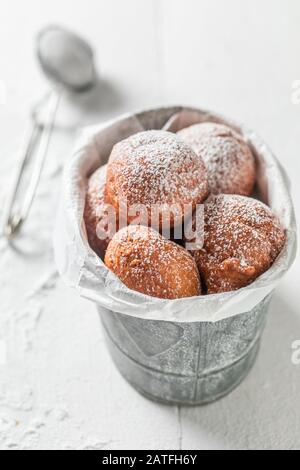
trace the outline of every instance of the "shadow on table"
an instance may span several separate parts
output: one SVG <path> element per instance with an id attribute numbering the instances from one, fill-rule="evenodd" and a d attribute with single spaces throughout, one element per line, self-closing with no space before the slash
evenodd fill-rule
<path id="1" fill-rule="evenodd" d="M 68 131 L 78 128 L 104 121 L 109 119 L 122 109 L 124 99 L 120 87 L 111 81 L 102 78 L 98 80 L 93 88 L 82 93 L 65 94 L 62 98 L 59 111 L 56 117 L 56 129 Z"/>
<path id="2" fill-rule="evenodd" d="M 300 338 L 300 314 L 276 294 L 270 306 L 269 316 L 257 361 L 249 375 L 241 385 L 228 396 L 212 404 L 203 407 L 193 408 L 181 407 L 182 432 L 183 438 L 182 445 L 192 449 L 201 448 L 204 434 L 209 447 L 221 442 L 224 447 L 236 449 L 241 448 L 257 449 L 264 448 L 300 448 L 300 367 L 292 363 L 292 342 Z"/>

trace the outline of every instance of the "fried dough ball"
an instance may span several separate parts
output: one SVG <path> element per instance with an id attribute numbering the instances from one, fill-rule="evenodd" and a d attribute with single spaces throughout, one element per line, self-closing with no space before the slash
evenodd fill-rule
<path id="1" fill-rule="evenodd" d="M 87 234 L 89 244 L 94 251 L 104 260 L 104 255 L 109 242 L 117 229 L 117 220 L 115 224 L 113 218 L 113 214 L 109 211 L 107 206 L 104 201 L 104 191 L 107 165 L 98 168 L 89 179 L 86 194 L 84 213 L 84 218 Z"/>
<path id="2" fill-rule="evenodd" d="M 249 147 L 241 135 L 227 126 L 210 122 L 193 125 L 183 129 L 177 133 L 182 139 L 194 149 L 198 156 L 202 158 L 206 166 L 208 173 L 209 186 L 211 193 L 216 194 L 224 193 L 231 194 L 237 194 L 249 196 L 253 190 L 256 174 L 254 157 Z"/>
<path id="3" fill-rule="evenodd" d="M 144 220 L 142 224 L 161 229 L 164 220 L 168 220 L 170 214 L 170 227 L 182 224 L 184 204 L 190 204 L 195 208 L 197 203 L 202 203 L 208 194 L 208 185 L 207 172 L 202 159 L 198 157 L 191 147 L 187 145 L 177 135 L 161 130 L 152 130 L 138 133 L 118 143 L 113 147 L 108 164 L 105 194 L 105 202 L 111 205 L 126 218 L 128 223 L 136 222 L 136 212 L 140 215 L 139 206 L 142 206 Z M 124 215 L 124 202 L 131 212 Z"/>
<path id="4" fill-rule="evenodd" d="M 168 299 L 172 299 L 200 295 L 201 291 L 201 286 L 197 267 L 194 259 L 185 249 L 166 239 L 153 229 L 143 226 L 131 225 L 122 229 L 114 235 L 108 246 L 105 256 L 105 263 L 108 268 L 116 274 L 127 287 L 150 296 Z"/>
<path id="5" fill-rule="evenodd" d="M 208 294 L 235 290 L 248 285 L 271 266 L 282 249 L 285 242 L 285 233 L 277 218 L 266 205 L 255 199 L 237 195 L 218 195 L 210 198 L 204 205 L 204 243 L 203 248 L 193 251 L 193 255 L 196 261 L 202 280 L 206 286 Z"/>

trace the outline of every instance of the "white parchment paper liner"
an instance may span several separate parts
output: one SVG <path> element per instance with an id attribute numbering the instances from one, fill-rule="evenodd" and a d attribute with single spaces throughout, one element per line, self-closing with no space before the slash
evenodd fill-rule
<path id="1" fill-rule="evenodd" d="M 296 247 L 296 228 L 293 208 L 289 190 L 289 181 L 283 169 L 266 145 L 255 133 L 214 113 L 179 106 L 146 111 L 132 115 L 125 115 L 115 120 L 87 129 L 76 147 L 73 157 L 64 174 L 62 203 L 59 212 L 54 238 L 55 257 L 59 272 L 67 283 L 85 297 L 108 309 L 140 318 L 183 322 L 206 321 L 214 322 L 250 310 L 275 288 L 278 282 L 291 265 L 295 257 Z M 106 163 L 113 145 L 131 134 L 146 129 L 161 128 L 176 131 L 193 123 L 211 121 L 225 123 L 234 127 L 243 134 L 251 146 L 256 157 L 258 170 L 257 189 L 260 199 L 267 203 L 279 217 L 286 231 L 287 240 L 284 249 L 270 269 L 249 286 L 233 292 L 172 300 L 153 298 L 128 289 L 104 264 L 88 245 L 83 217 L 83 213 L 87 178 L 96 168 Z"/>

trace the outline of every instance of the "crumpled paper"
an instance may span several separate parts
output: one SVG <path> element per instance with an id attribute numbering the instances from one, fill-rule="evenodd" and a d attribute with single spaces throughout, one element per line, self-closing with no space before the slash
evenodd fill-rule
<path id="1" fill-rule="evenodd" d="M 64 174 L 61 206 L 58 215 L 54 237 L 55 257 L 59 272 L 68 285 L 76 289 L 80 295 L 97 303 L 106 309 L 141 318 L 156 320 L 184 322 L 199 322 L 206 321 L 213 322 L 251 310 L 274 289 L 295 258 L 296 246 L 296 227 L 293 207 L 289 190 L 289 181 L 286 173 L 267 146 L 254 132 L 211 112 L 177 106 L 124 115 L 117 119 L 87 129 L 74 150 L 73 157 Z M 171 300 L 151 297 L 129 289 L 110 271 L 88 245 L 83 215 L 87 179 L 96 168 L 106 163 L 113 145 L 132 134 L 147 129 L 163 129 L 175 132 L 194 123 L 207 121 L 220 122 L 231 126 L 244 135 L 252 149 L 257 161 L 257 197 L 268 204 L 279 217 L 286 231 L 286 243 L 283 250 L 270 269 L 245 288 L 232 292 Z"/>

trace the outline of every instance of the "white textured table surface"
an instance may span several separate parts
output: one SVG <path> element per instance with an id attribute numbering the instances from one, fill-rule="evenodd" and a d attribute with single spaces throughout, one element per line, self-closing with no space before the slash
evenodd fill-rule
<path id="1" fill-rule="evenodd" d="M 55 133 L 41 185 L 30 218 L 21 235 L 10 247 L 0 238 L 0 448 L 43 449 L 121 449 L 288 448 L 300 448 L 300 366 L 291 364 L 292 342 L 300 338 L 300 268 L 298 259 L 280 285 L 274 299 L 258 360 L 247 379 L 232 394 L 213 404 L 200 408 L 182 408 L 161 406 L 146 400 L 137 393 L 118 375 L 106 351 L 100 324 L 93 304 L 81 299 L 58 279 L 53 261 L 51 238 L 59 191 L 61 167 L 68 158 L 74 135 L 61 130 Z M 71 0 L 25 1 L 11 0 L 1 7 L 0 50 L 0 143 L 0 206 L 2 210 L 5 191 L 25 123 L 28 107 L 44 83 L 33 58 L 32 43 L 35 32 L 46 23 L 59 22 L 84 34 L 94 45 L 105 87 L 101 101 L 85 104 L 85 120 L 103 120 L 127 110 L 172 103 L 188 104 L 215 110 L 243 122 L 257 131 L 269 144 L 286 168 L 291 178 L 296 214 L 300 206 L 300 105 L 291 104 L 291 88 L 294 80 L 300 79 L 300 4 L 298 0 L 253 0 L 245 2 L 238 0 L 158 0 L 138 1 Z M 80 116 L 79 108 L 74 108 L 70 114 Z"/>

